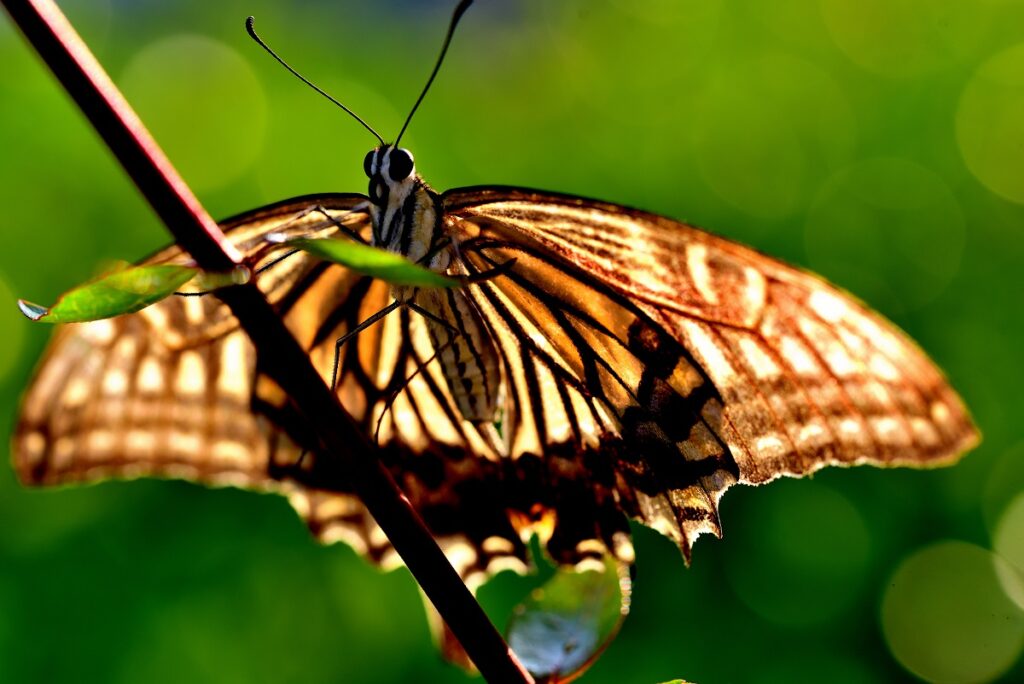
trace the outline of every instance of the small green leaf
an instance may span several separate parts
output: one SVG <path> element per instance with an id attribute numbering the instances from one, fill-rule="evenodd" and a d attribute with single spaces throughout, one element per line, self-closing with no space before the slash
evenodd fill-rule
<path id="1" fill-rule="evenodd" d="M 32 320 L 53 323 L 81 322 L 101 319 L 138 311 L 172 294 L 199 272 L 196 268 L 178 265 L 163 265 L 134 266 L 115 271 L 68 291 L 61 296 L 53 307 L 48 308 L 22 300 L 17 303 L 23 314 Z"/>
<path id="2" fill-rule="evenodd" d="M 284 244 L 305 251 L 322 259 L 346 266 L 360 273 L 397 285 L 420 287 L 455 287 L 460 284 L 458 280 L 450 278 L 414 263 L 400 255 L 378 248 L 348 240 L 325 238 L 320 239 L 300 238 L 285 242 Z"/>
<path id="3" fill-rule="evenodd" d="M 614 638 L 628 610 L 630 591 L 628 567 L 608 556 L 602 569 L 590 569 L 580 572 L 572 568 L 559 568 L 554 575 L 515 610 L 507 631 L 509 645 L 530 672 L 540 679 L 551 678 L 560 682 L 568 681 L 582 673 Z"/>

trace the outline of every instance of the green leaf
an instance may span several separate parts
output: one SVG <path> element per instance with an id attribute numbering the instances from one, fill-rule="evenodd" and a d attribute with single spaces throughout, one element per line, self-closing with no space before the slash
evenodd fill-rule
<path id="1" fill-rule="evenodd" d="M 172 294 L 199 273 L 197 268 L 178 265 L 163 265 L 134 266 L 115 271 L 73 289 L 63 294 L 53 307 L 48 308 L 22 300 L 17 301 L 22 313 L 32 320 L 53 323 L 64 323 L 90 321 L 138 311 Z"/>
<path id="2" fill-rule="evenodd" d="M 448 277 L 416 264 L 402 256 L 385 250 L 349 240 L 326 238 L 319 239 L 297 238 L 283 244 L 305 251 L 322 259 L 343 265 L 356 271 L 392 284 L 417 287 L 455 287 L 460 284 L 458 280 Z"/>
<path id="3" fill-rule="evenodd" d="M 540 588 L 536 589 L 514 612 L 507 631 L 509 645 L 530 672 L 540 679 L 552 678 L 558 682 L 567 681 L 582 673 L 614 638 L 628 610 L 630 592 L 629 567 L 608 556 L 602 568 L 578 571 L 570 567 L 562 567 Z"/>

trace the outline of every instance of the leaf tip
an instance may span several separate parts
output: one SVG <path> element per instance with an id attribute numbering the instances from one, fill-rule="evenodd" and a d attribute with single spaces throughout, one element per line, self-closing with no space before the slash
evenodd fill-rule
<path id="1" fill-rule="evenodd" d="M 35 304 L 23 299 L 18 299 L 18 306 L 22 314 L 32 321 L 38 321 L 49 313 L 49 309 L 40 305 Z"/>

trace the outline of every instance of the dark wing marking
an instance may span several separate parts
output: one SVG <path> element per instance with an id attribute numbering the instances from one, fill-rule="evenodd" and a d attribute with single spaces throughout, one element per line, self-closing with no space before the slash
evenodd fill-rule
<path id="1" fill-rule="evenodd" d="M 604 432 L 597 446 L 582 450 L 594 462 L 588 471 L 612 468 L 617 482 L 613 491 L 625 511 L 674 538 L 687 554 L 695 535 L 708 531 L 718 534 L 717 499 L 732 482 L 762 483 L 783 475 L 800 476 L 827 465 L 873 464 L 930 466 L 950 462 L 977 442 L 977 434 L 961 401 L 921 350 L 893 325 L 823 280 L 738 244 L 675 221 L 619 206 L 573 197 L 509 188 L 467 188 L 444 194 L 445 208 L 465 262 L 478 271 L 513 257 L 519 260 L 509 275 L 470 289 L 496 328 L 519 326 L 513 340 L 501 343 L 510 358 L 518 344 L 522 359 L 510 361 L 512 403 L 520 418 L 513 429 L 528 432 L 526 452 L 561 441 L 535 417 L 537 413 L 572 424 L 560 395 L 572 391 L 598 405 Z M 536 367 L 550 367 L 558 391 L 537 393 Z"/>

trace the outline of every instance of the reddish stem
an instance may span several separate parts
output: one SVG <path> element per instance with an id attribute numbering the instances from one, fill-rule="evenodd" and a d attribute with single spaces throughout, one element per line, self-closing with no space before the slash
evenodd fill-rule
<path id="1" fill-rule="evenodd" d="M 218 290 L 218 296 L 228 305 L 256 346 L 263 370 L 291 396 L 301 398 L 297 405 L 313 428 L 328 462 L 335 463 L 338 475 L 350 482 L 429 598 L 486 679 L 491 682 L 533 683 L 443 554 L 418 515 L 375 455 L 376 451 L 339 404 L 302 349 L 254 284 Z M 240 256 L 192 193 L 60 10 L 49 0 L 0 0 L 21 30 L 80 107 L 180 245 L 189 252 L 202 269 L 218 272 L 228 271 L 240 261 Z"/>

